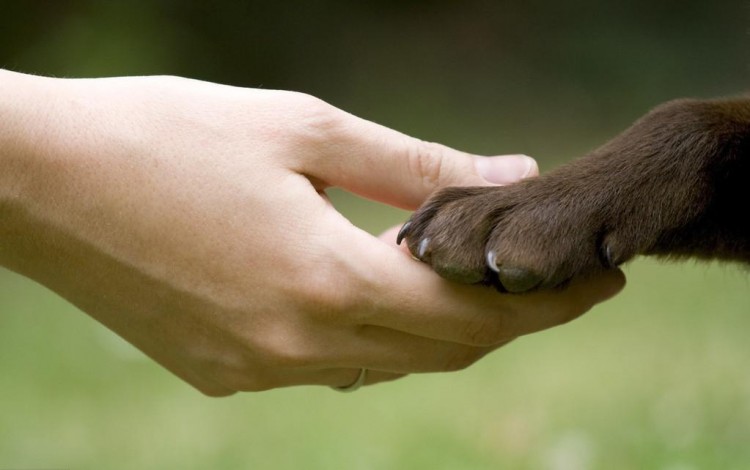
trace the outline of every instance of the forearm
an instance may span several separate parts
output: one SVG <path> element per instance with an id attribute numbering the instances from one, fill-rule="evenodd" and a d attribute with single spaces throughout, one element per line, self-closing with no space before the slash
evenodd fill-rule
<path id="1" fill-rule="evenodd" d="M 54 80 L 0 70 L 0 143 L 0 247 L 0 264 L 14 269 L 18 268 L 18 258 L 23 250 L 21 244 L 33 235 L 25 232 L 27 225 L 24 221 L 32 204 L 34 188 L 43 186 L 42 168 L 45 153 L 44 148 L 49 140 L 49 115 L 43 103 L 51 101 L 50 83 Z"/>
<path id="2" fill-rule="evenodd" d="M 91 163 L 96 153 L 90 137 L 92 126 L 82 122 L 83 108 L 77 102 L 71 80 L 40 77 L 0 70 L 0 188 L 0 265 L 18 272 L 41 282 L 57 268 L 55 253 L 61 251 L 60 237 L 53 234 L 85 228 L 80 222 L 84 206 L 97 202 L 97 196 L 85 181 L 86 172 L 92 169 Z"/>
<path id="3" fill-rule="evenodd" d="M 41 79 L 26 75 L 0 70 L 0 139 L 0 197 L 4 205 L 16 200 L 20 195 L 23 186 L 28 180 L 28 167 L 33 165 L 35 149 L 41 137 L 36 126 L 41 112 L 38 99 Z"/>
<path id="4" fill-rule="evenodd" d="M 48 278 L 58 279 L 56 273 L 72 260 L 61 259 L 74 245 L 124 258 L 134 254 L 122 252 L 127 248 L 139 246 L 135 239 L 146 222 L 134 223 L 136 215 L 142 219 L 156 218 L 145 201 L 157 199 L 146 181 L 149 171 L 142 158 L 144 151 L 135 148 L 148 126 L 136 126 L 128 119 L 133 113 L 130 107 L 118 108 L 123 102 L 138 103 L 138 99 L 127 94 L 129 86 L 115 87 L 114 93 L 102 93 L 109 85 L 122 83 L 117 80 L 75 80 L 57 79 L 0 71 L 0 169 L 0 265 L 49 285 Z M 129 230 L 133 233 L 127 239 L 117 235 Z M 113 116 L 125 117 L 114 122 Z"/>

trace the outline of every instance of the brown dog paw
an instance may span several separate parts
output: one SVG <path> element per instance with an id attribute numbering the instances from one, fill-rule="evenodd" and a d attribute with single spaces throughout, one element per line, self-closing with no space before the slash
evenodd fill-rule
<path id="1" fill-rule="evenodd" d="M 577 200 L 575 195 L 566 193 L 544 179 L 536 179 L 505 187 L 449 188 L 438 193 L 405 224 L 399 234 L 399 241 L 406 239 L 410 250 L 416 258 L 431 265 L 434 270 L 445 278 L 462 283 L 481 283 L 493 285 L 501 291 L 516 293 L 557 287 L 566 283 L 575 276 L 594 273 L 617 265 L 629 256 L 627 248 L 616 248 L 596 201 Z"/>
<path id="2" fill-rule="evenodd" d="M 750 131 L 750 99 L 718 101 L 678 100 L 659 106 L 613 140 L 587 156 L 563 166 L 546 175 L 503 187 L 448 188 L 436 193 L 403 227 L 397 241 L 406 239 L 411 253 L 445 278 L 459 282 L 492 284 L 502 291 L 517 293 L 562 286 L 574 277 L 591 275 L 617 266 L 638 254 L 726 259 L 750 262 L 750 223 L 735 212 L 737 202 L 748 198 Z"/>

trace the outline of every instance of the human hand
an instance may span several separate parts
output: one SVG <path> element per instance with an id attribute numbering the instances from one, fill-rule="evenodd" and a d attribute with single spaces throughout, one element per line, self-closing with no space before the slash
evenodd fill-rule
<path id="1" fill-rule="evenodd" d="M 0 107 L 5 127 L 0 133 L 0 154 L 6 170 L 0 178 L 0 209 L 4 223 L 0 231 L 0 263 L 51 288 L 205 394 L 216 396 L 302 384 L 344 386 L 353 382 L 362 368 L 368 369 L 367 385 L 413 373 L 457 370 L 467 366 L 513 338 L 567 322 L 619 291 L 625 280 L 619 272 L 572 285 L 564 291 L 519 296 L 501 295 L 486 288 L 449 283 L 396 247 L 393 230 L 385 243 L 353 226 L 330 205 L 323 191 L 333 185 L 381 202 L 409 209 L 416 208 L 439 186 L 488 184 L 475 168 L 478 158 L 435 144 L 426 143 L 353 116 L 309 96 L 292 92 L 245 89 L 171 77 L 61 80 L 4 73 L 0 74 Z M 501 160 L 480 160 L 497 183 L 521 178 L 528 161 L 517 156 Z"/>

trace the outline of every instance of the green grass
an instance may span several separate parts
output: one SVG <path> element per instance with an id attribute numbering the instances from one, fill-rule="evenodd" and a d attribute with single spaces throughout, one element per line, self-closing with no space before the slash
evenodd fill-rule
<path id="1" fill-rule="evenodd" d="M 465 371 L 449 374 L 419 375 L 345 396 L 323 388 L 305 387 L 217 399 L 203 397 L 149 361 L 85 315 L 42 288 L 8 272 L 0 274 L 0 468 L 193 469 L 219 468 L 320 469 L 485 469 L 741 469 L 750 461 L 750 343 L 750 276 L 737 267 L 712 265 L 665 265 L 641 259 L 625 269 L 630 282 L 623 294 L 569 325 L 518 340 Z M 353 220 L 372 232 L 403 219 L 405 214 L 334 194 L 334 201 Z"/>

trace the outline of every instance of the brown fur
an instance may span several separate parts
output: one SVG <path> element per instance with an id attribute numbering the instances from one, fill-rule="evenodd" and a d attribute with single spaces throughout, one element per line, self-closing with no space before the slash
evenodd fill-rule
<path id="1" fill-rule="evenodd" d="M 466 283 L 488 283 L 503 291 L 522 292 L 560 286 L 577 276 L 590 275 L 617 266 L 640 254 L 750 262 L 750 97 L 728 100 L 677 100 L 661 105 L 605 145 L 583 157 L 542 176 L 504 187 L 448 188 L 438 192 L 412 216 L 398 237 L 407 239 L 410 251 L 445 278 Z"/>

